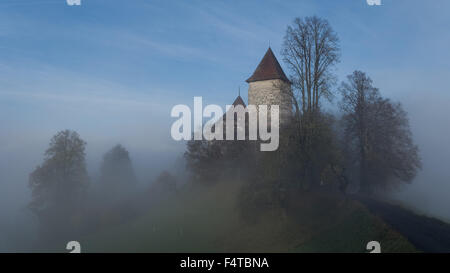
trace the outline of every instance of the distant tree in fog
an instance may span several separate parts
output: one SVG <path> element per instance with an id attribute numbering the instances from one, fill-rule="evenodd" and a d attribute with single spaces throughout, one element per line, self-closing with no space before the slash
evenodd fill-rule
<path id="1" fill-rule="evenodd" d="M 399 103 L 393 103 L 388 99 L 382 98 L 377 88 L 373 87 L 372 80 L 361 71 L 356 71 L 347 77 L 347 82 L 343 82 L 340 88 L 343 98 L 340 106 L 344 113 L 345 135 L 350 152 L 353 156 L 354 162 L 359 167 L 360 192 L 369 193 L 376 189 L 387 188 L 400 181 L 408 182 L 412 181 L 421 165 L 420 158 L 418 154 L 418 147 L 413 143 L 407 115 Z"/>
<path id="2" fill-rule="evenodd" d="M 234 178 L 239 179 L 244 172 L 249 170 L 249 164 L 253 163 L 253 160 L 247 160 L 254 156 L 249 141 L 237 141 L 215 140 L 211 141 L 203 140 L 190 140 L 187 144 L 187 149 L 184 154 L 184 157 L 186 161 L 186 168 L 193 176 L 194 180 L 210 184 L 223 178 Z"/>
<path id="3" fill-rule="evenodd" d="M 114 198 L 123 194 L 131 191 L 137 185 L 137 180 L 133 169 L 131 160 L 128 151 L 120 144 L 115 146 L 104 155 L 103 160 L 101 167 L 101 175 L 100 180 L 102 187 L 106 194 L 110 194 Z"/>
<path id="4" fill-rule="evenodd" d="M 80 203 L 87 189 L 89 182 L 85 161 L 85 148 L 86 144 L 75 131 L 65 130 L 57 133 L 51 140 L 49 147 L 45 153 L 45 161 L 33 171 L 29 177 L 29 185 L 32 191 L 32 199 L 29 205 L 30 209 L 37 215 L 43 224 L 50 224 L 55 228 L 59 228 L 66 223 L 71 216 L 74 216 L 74 212 L 80 207 Z"/>
<path id="5" fill-rule="evenodd" d="M 176 192 L 177 186 L 177 178 L 167 171 L 164 171 L 160 173 L 160 174 L 156 179 L 154 183 L 151 186 L 151 192 L 160 194 L 161 193 L 171 193 Z"/>
<path id="6" fill-rule="evenodd" d="M 186 159 L 187 169 L 193 174 L 196 179 L 208 181 L 213 181 L 217 179 L 217 175 L 221 167 L 222 159 L 222 153 L 217 141 L 197 140 L 190 140 L 187 144 L 187 149 L 184 155 Z"/>

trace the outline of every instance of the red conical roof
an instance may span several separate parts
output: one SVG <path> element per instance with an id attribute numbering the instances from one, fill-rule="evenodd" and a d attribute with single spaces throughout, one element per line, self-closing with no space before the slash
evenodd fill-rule
<path id="1" fill-rule="evenodd" d="M 265 80 L 278 79 L 282 80 L 286 82 L 290 82 L 283 71 L 280 65 L 270 47 L 269 48 L 263 58 L 259 64 L 251 77 L 246 80 L 248 83 L 252 82 Z"/>

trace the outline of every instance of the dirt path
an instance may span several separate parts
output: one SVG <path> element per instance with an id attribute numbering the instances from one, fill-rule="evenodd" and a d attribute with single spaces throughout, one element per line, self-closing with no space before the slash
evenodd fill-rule
<path id="1" fill-rule="evenodd" d="M 450 253 L 450 225 L 437 219 L 419 215 L 411 211 L 395 205 L 384 202 L 358 196 L 354 198 L 361 202 L 374 214 L 382 218 L 389 225 L 408 239 L 418 249 L 425 252 L 445 252 Z"/>

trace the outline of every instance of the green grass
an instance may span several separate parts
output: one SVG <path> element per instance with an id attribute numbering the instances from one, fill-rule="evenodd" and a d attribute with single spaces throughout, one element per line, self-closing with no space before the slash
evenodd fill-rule
<path id="1" fill-rule="evenodd" d="M 238 224 L 239 219 L 235 205 L 235 198 L 237 194 L 236 184 L 223 185 L 206 188 L 187 189 L 162 201 L 147 211 L 146 215 L 133 222 L 110 228 L 100 234 L 86 238 L 84 243 L 86 251 L 99 252 L 205 252 L 220 251 L 220 242 L 223 237 L 232 232 Z"/>
<path id="2" fill-rule="evenodd" d="M 357 208 L 344 218 L 337 223 L 316 234 L 310 239 L 294 248 L 295 252 L 357 252 L 367 252 L 366 245 L 369 241 L 377 241 L 380 243 L 382 252 L 417 252 L 413 245 L 407 241 L 404 237 L 389 228 L 386 224 L 376 217 L 372 215 L 364 208 Z"/>
<path id="3" fill-rule="evenodd" d="M 239 183 L 222 182 L 210 187 L 193 187 L 184 189 L 177 194 L 167 198 L 147 210 L 145 215 L 136 220 L 117 226 L 106 228 L 101 232 L 87 237 L 82 242 L 84 252 L 367 252 L 365 248 L 368 241 L 380 241 L 383 252 L 415 252 L 416 250 L 404 237 L 392 230 L 378 218 L 372 215 L 359 203 L 332 194 L 306 193 L 298 194 L 293 197 L 287 211 L 274 209 L 266 211 L 256 223 L 249 223 L 241 218 L 236 204 L 240 187 Z"/>

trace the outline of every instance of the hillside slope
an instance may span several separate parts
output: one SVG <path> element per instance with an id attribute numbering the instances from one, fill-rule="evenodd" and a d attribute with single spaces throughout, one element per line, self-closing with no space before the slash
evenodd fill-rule
<path id="1" fill-rule="evenodd" d="M 380 217 L 388 224 L 407 238 L 415 246 L 422 251 L 436 253 L 446 253 L 450 252 L 450 224 L 444 222 L 438 219 L 421 215 L 397 205 L 390 204 L 390 203 L 369 198 L 365 198 L 360 196 L 356 198 L 361 202 L 374 214 Z"/>
<path id="2" fill-rule="evenodd" d="M 381 219 L 373 215 L 357 201 L 344 198 L 335 194 L 319 193 L 299 193 L 289 200 L 287 210 L 271 209 L 263 212 L 257 221 L 248 221 L 241 216 L 237 203 L 237 198 L 241 184 L 224 181 L 213 186 L 205 187 L 187 187 L 175 194 L 153 203 L 139 219 L 116 226 L 85 238 L 82 242 L 85 252 L 367 252 L 366 247 L 367 242 L 375 240 L 381 243 L 383 252 L 413 252 L 417 250 L 403 236 L 389 228 Z"/>

